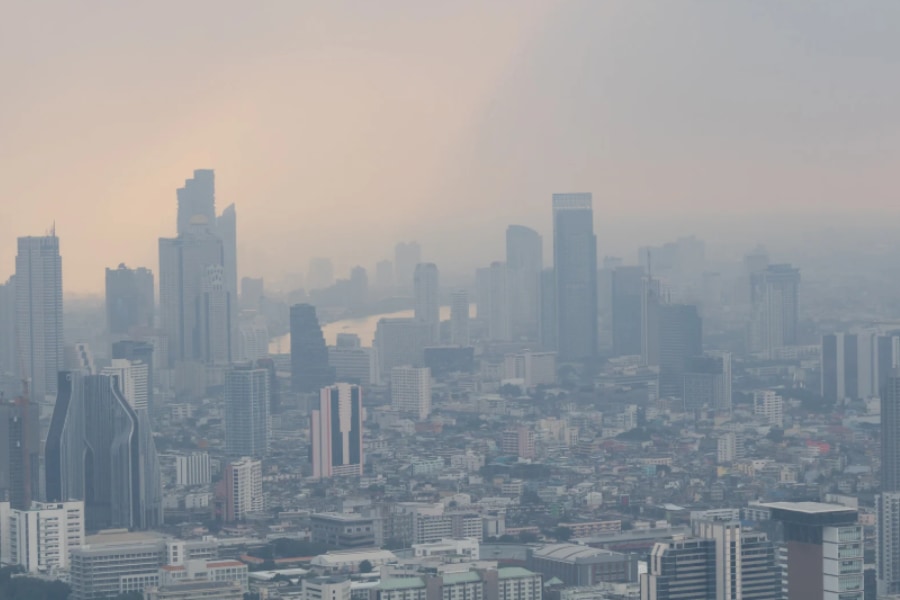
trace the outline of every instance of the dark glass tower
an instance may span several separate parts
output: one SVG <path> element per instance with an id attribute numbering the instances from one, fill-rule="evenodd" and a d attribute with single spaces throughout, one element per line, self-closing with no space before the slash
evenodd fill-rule
<path id="1" fill-rule="evenodd" d="M 888 377 L 884 388 L 881 393 L 881 492 L 895 492 L 900 491 L 900 374 L 895 372 Z"/>
<path id="2" fill-rule="evenodd" d="M 28 510 L 32 501 L 40 498 L 39 475 L 40 445 L 39 406 L 21 397 L 10 403 L 0 404 L 0 501 L 8 499 L 13 509 Z"/>
<path id="3" fill-rule="evenodd" d="M 519 225 L 509 225 L 506 231 L 506 266 L 509 291 L 508 295 L 509 309 L 510 332 L 512 339 L 535 339 L 539 338 L 540 322 L 540 296 L 541 274 L 543 267 L 543 248 L 541 236 L 533 229 Z"/>
<path id="4" fill-rule="evenodd" d="M 158 526 L 162 521 L 161 484 L 155 448 L 144 411 L 136 412 L 121 392 L 116 375 L 87 375 L 74 371 L 59 372 L 59 391 L 47 437 L 45 452 L 46 492 L 47 501 L 84 500 L 86 528 L 92 531 L 110 528 L 148 529 Z"/>
<path id="5" fill-rule="evenodd" d="M 687 371 L 691 359 L 702 354 L 702 326 L 700 317 L 696 306 L 683 304 L 660 305 L 659 322 L 659 387 L 661 396 L 674 396 L 681 397 L 683 393 L 684 375 Z"/>
<path id="6" fill-rule="evenodd" d="M 317 317 L 315 307 L 309 304 L 297 304 L 290 308 L 291 362 L 292 387 L 295 392 L 307 393 L 314 392 L 335 382 L 335 370 L 329 366 L 327 346 Z"/>
<path id="7" fill-rule="evenodd" d="M 564 361 L 581 361 L 593 359 L 597 353 L 598 328 L 596 239 L 593 228 L 592 198 L 590 193 L 553 194 L 554 238 L 554 267 L 556 279 L 556 309 L 559 358 Z"/>
<path id="8" fill-rule="evenodd" d="M 106 304 L 108 332 L 112 334 L 126 334 L 136 327 L 152 327 L 154 316 L 154 278 L 152 272 L 145 268 L 130 269 L 121 263 L 116 269 L 106 269 Z"/>
<path id="9" fill-rule="evenodd" d="M 625 266 L 616 268 L 612 275 L 612 324 L 613 352 L 614 356 L 641 355 L 642 347 L 642 294 L 644 286 L 644 268 L 639 266 Z"/>

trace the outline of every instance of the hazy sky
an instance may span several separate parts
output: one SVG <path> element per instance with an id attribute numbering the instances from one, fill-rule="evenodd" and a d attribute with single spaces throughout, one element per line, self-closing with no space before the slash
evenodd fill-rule
<path id="1" fill-rule="evenodd" d="M 359 262 L 368 268 L 400 239 L 420 239 L 427 257 L 451 271 L 501 257 L 504 225 L 515 221 L 541 230 L 549 247 L 550 196 L 553 191 L 593 191 L 601 254 L 629 252 L 634 245 L 686 233 L 715 234 L 712 224 L 788 212 L 853 215 L 891 211 L 899 220 L 896 174 L 900 149 L 900 4 L 896 0 L 700 1 L 677 0 L 465 1 L 390 0 L 345 2 L 206 0 L 144 2 L 17 0 L 4 3 L 0 36 L 0 279 L 12 273 L 16 235 L 41 234 L 55 221 L 63 252 L 65 288 L 70 292 L 100 291 L 105 267 L 123 262 L 157 268 L 157 238 L 175 233 L 175 190 L 195 168 L 216 168 L 218 208 L 237 203 L 239 230 L 239 271 L 274 278 L 285 271 L 304 271 L 310 255 L 334 256 L 339 269 Z M 746 231 L 729 229 L 719 236 L 730 239 Z"/>

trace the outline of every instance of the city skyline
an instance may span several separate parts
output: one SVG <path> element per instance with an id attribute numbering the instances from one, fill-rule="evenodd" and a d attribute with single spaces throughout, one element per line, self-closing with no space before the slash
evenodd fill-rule
<path id="1" fill-rule="evenodd" d="M 883 127 L 900 93 L 886 67 L 899 51 L 896 38 L 871 23 L 890 22 L 900 9 L 886 0 L 849 7 L 831 0 L 803 8 L 784 6 L 659 7 L 653 16 L 626 2 L 520 3 L 515 12 L 463 3 L 454 9 L 390 3 L 374 29 L 362 14 L 337 7 L 301 7 L 282 2 L 263 16 L 235 3 L 197 3 L 175 15 L 163 5 L 137 17 L 124 7 L 78 24 L 96 44 L 80 49 L 71 36 L 28 24 L 67 22 L 68 6 L 47 14 L 22 4 L 11 20 L 24 23 L 2 37 L 19 51 L 0 61 L 10 75 L 10 113 L 0 121 L 10 153 L 0 164 L 0 240 L 43 232 L 55 219 L 68 256 L 65 277 L 69 293 L 99 293 L 104 269 L 123 262 L 156 270 L 155 238 L 175 235 L 174 187 L 194 168 L 216 168 L 219 210 L 234 202 L 241 208 L 238 233 L 241 270 L 274 279 L 306 264 L 336 227 L 387 257 L 396 239 L 430 238 L 423 255 L 447 273 L 466 271 L 475 258 L 454 244 L 463 215 L 474 210 L 481 216 L 468 235 L 499 255 L 503 240 L 491 238 L 511 222 L 521 222 L 550 239 L 543 199 L 562 188 L 594 191 L 601 253 L 623 255 L 635 233 L 650 238 L 675 222 L 682 233 L 728 241 L 742 219 L 756 219 L 755 234 L 766 234 L 761 215 L 782 215 L 790 205 L 794 226 L 809 227 L 803 213 L 825 213 L 829 225 L 841 225 L 840 214 L 897 213 L 890 184 L 900 135 Z M 171 34 L 172 61 L 153 51 L 156 35 L 123 37 L 117 33 L 134 21 Z M 314 17 L 342 36 L 293 36 L 294 25 Z M 353 248 L 336 248 L 335 258 L 341 272 L 366 258 Z M 23 54 L 49 70 L 33 80 L 14 57 Z M 0 279 L 11 273 L 14 247 L 0 244 Z M 202 46 L 193 34 L 212 11 L 224 27 L 203 28 Z M 73 62 L 64 68 L 51 64 L 62 43 Z M 289 253 L 266 247 L 272 237 L 288 239 Z M 463 49 L 456 42 L 459 27 L 477 42 Z M 253 52 L 242 60 L 235 56 L 235 36 Z M 122 83 L 101 85 L 108 68 L 120 73 Z M 698 215 L 726 213 L 712 223 L 692 222 Z M 654 50 L 666 52 L 659 82 Z M 171 103 L 168 89 L 181 89 L 185 102 Z M 286 126 L 299 111 L 317 116 Z M 721 86 L 704 86 L 704 73 L 714 74 Z M 313 98 L 298 91 L 312 87 L 326 92 Z M 279 75 L 295 71 L 302 86 Z M 851 52 L 851 59 L 834 61 L 837 52 Z M 104 252 L 86 249 L 102 239 Z M 584 63 L 593 65 L 581 87 Z M 82 140 L 73 159 L 72 139 Z M 396 143 L 385 153 L 382 139 Z"/>

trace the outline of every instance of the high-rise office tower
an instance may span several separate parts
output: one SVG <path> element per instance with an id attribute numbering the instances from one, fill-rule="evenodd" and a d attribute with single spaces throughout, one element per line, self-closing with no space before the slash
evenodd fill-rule
<path id="1" fill-rule="evenodd" d="M 685 373 L 691 358 L 702 355 L 702 324 L 696 305 L 676 304 L 660 306 L 659 331 L 659 380 L 660 396 L 682 397 Z"/>
<path id="2" fill-rule="evenodd" d="M 540 343 L 543 350 L 548 351 L 555 351 L 558 347 L 558 324 L 556 312 L 556 279 L 554 269 L 544 269 L 541 274 L 540 301 Z"/>
<path id="3" fill-rule="evenodd" d="M 420 421 L 427 419 L 431 411 L 431 371 L 428 367 L 420 368 L 408 366 L 401 366 L 392 368 L 390 377 L 392 408 L 402 414 Z"/>
<path id="4" fill-rule="evenodd" d="M 128 334 L 134 327 L 153 327 L 155 303 L 154 296 L 154 278 L 151 270 L 142 267 L 131 269 L 122 264 L 115 269 L 106 268 L 106 305 L 108 334 Z"/>
<path id="5" fill-rule="evenodd" d="M 684 386 L 683 397 L 685 410 L 689 411 L 706 407 L 721 412 L 732 412 L 732 359 L 730 353 L 722 353 L 717 356 L 696 356 L 688 359 L 687 370 L 684 374 Z"/>
<path id="6" fill-rule="evenodd" d="M 698 538 L 715 541 L 715 600 L 781 600 L 781 581 L 772 575 L 778 571 L 775 545 L 761 532 L 743 530 L 740 521 L 714 520 L 699 520 L 692 523 L 694 535 Z"/>
<path id="7" fill-rule="evenodd" d="M 270 339 L 266 318 L 257 314 L 250 317 L 242 317 L 239 322 L 238 329 L 238 350 L 237 355 L 240 361 L 255 361 L 268 355 L 268 347 Z"/>
<path id="8" fill-rule="evenodd" d="M 844 506 L 814 502 L 777 502 L 762 505 L 769 508 L 772 520 L 783 523 L 784 541 L 787 548 L 787 597 L 791 600 L 863 600 L 863 557 L 864 543 L 862 526 L 858 524 L 858 511 Z"/>
<path id="9" fill-rule="evenodd" d="M 401 293 L 409 293 L 413 286 L 414 271 L 417 264 L 422 263 L 421 248 L 418 242 L 412 241 L 410 242 L 400 242 L 395 247 L 394 274 L 396 283 Z"/>
<path id="10" fill-rule="evenodd" d="M 469 314 L 470 308 L 469 304 L 468 293 L 464 290 L 458 290 L 451 293 L 450 320 L 450 328 L 451 344 L 459 346 L 469 346 L 470 342 L 469 331 Z"/>
<path id="11" fill-rule="evenodd" d="M 315 257 L 309 260 L 308 270 L 306 279 L 307 285 L 309 290 L 324 289 L 330 287 L 334 282 L 334 270 L 332 262 L 330 258 L 322 257 Z"/>
<path id="12" fill-rule="evenodd" d="M 375 335 L 374 344 L 380 366 L 380 376 L 389 377 L 392 367 L 405 365 L 424 366 L 424 348 L 429 345 L 429 330 L 427 325 L 412 318 L 383 318 L 378 321 Z"/>
<path id="13" fill-rule="evenodd" d="M 225 513 L 224 518 L 226 522 L 233 522 L 242 520 L 250 513 L 262 512 L 265 508 L 265 499 L 263 494 L 262 477 L 262 466 L 260 460 L 254 460 L 248 457 L 244 457 L 227 465 L 225 469 Z"/>
<path id="14" fill-rule="evenodd" d="M 144 341 L 130 340 L 120 340 L 112 344 L 112 360 L 124 359 L 133 364 L 142 364 L 147 366 L 146 406 L 148 413 L 152 414 L 153 408 L 154 392 L 154 347 L 152 343 Z"/>
<path id="15" fill-rule="evenodd" d="M 336 345 L 328 347 L 329 364 L 335 371 L 336 382 L 353 383 L 364 387 L 381 382 L 378 367 L 377 353 L 374 347 L 362 347 L 360 339 L 356 334 L 337 334 Z"/>
<path id="16" fill-rule="evenodd" d="M 769 352 L 782 347 L 796 345 L 798 341 L 799 309 L 798 291 L 800 280 L 799 270 L 788 264 L 768 265 L 765 270 L 756 272 L 751 275 L 751 300 L 752 310 L 749 335 L 750 349 L 755 352 Z"/>
<path id="17" fill-rule="evenodd" d="M 752 287 L 752 282 L 754 274 L 765 271 L 769 264 L 769 257 L 766 249 L 759 244 L 756 248 L 744 256 L 743 261 L 743 281 L 738 289 L 739 296 L 745 304 L 751 304 L 753 292 Z"/>
<path id="18" fill-rule="evenodd" d="M 232 335 L 230 286 L 226 280 L 223 243 L 208 227 L 196 225 L 192 230 L 175 238 L 160 238 L 159 243 L 160 265 L 159 281 L 160 309 L 163 329 L 168 339 L 168 357 L 171 364 L 181 361 L 197 361 L 206 363 L 229 362 L 231 358 Z"/>
<path id="19" fill-rule="evenodd" d="M 356 385 L 340 383 L 321 389 L 318 406 L 312 412 L 310 427 L 311 450 L 310 454 L 314 477 L 321 478 L 349 475 L 361 475 L 363 471 L 363 414 L 361 388 Z"/>
<path id="20" fill-rule="evenodd" d="M 15 294 L 16 326 L 16 349 L 20 373 L 29 379 L 31 400 L 42 404 L 57 391 L 57 374 L 63 367 L 63 297 L 61 259 L 59 248 L 59 241 L 54 232 L 47 236 L 39 237 L 23 237 L 18 239 L 18 253 L 16 257 Z"/>
<path id="21" fill-rule="evenodd" d="M 211 228 L 215 227 L 216 222 L 215 203 L 215 190 L 214 171 L 210 169 L 200 169 L 194 171 L 194 177 L 186 180 L 184 186 L 176 191 L 178 207 L 177 214 L 177 234 L 181 235 L 190 232 L 194 224 L 201 223 Z"/>
<path id="22" fill-rule="evenodd" d="M 884 491 L 876 496 L 876 568 L 877 592 L 879 597 L 900 594 L 900 539 L 896 533 L 900 526 L 900 491 Z"/>
<path id="23" fill-rule="evenodd" d="M 222 241 L 223 245 L 223 257 L 224 277 L 227 291 L 231 300 L 231 309 L 232 313 L 231 322 L 235 325 L 238 312 L 238 275 L 237 270 L 236 209 L 233 203 L 224 209 L 216 219 L 216 232 Z"/>
<path id="24" fill-rule="evenodd" d="M 5 283 L 0 285 L 0 390 L 9 383 L 15 382 L 15 390 L 19 390 L 21 374 L 17 372 L 18 360 L 18 355 L 16 339 L 16 320 L 15 287 L 14 276 Z"/>
<path id="25" fill-rule="evenodd" d="M 866 330 L 855 333 L 839 333 L 823 335 L 821 343 L 821 386 L 823 398 L 832 403 L 840 402 L 846 399 L 863 399 L 880 397 L 888 378 L 892 374 L 900 356 L 900 335 L 882 335 L 878 330 Z"/>
<path id="26" fill-rule="evenodd" d="M 439 271 L 434 263 L 421 263 L 415 266 L 414 275 L 415 319 L 427 326 L 429 345 L 437 345 L 440 339 Z"/>
<path id="27" fill-rule="evenodd" d="M 226 373 L 224 391 L 226 442 L 226 452 L 229 456 L 240 457 L 265 458 L 269 449 L 270 423 L 269 409 L 271 401 L 270 374 L 267 369 L 239 366 L 231 369 Z"/>
<path id="28" fill-rule="evenodd" d="M 556 302 L 558 349 L 561 361 L 593 360 L 597 353 L 597 251 L 593 225 L 592 197 L 590 193 L 553 194 L 554 240 L 554 268 L 556 280 Z"/>
<path id="29" fill-rule="evenodd" d="M 531 228 L 518 225 L 510 225 L 506 231 L 506 264 L 508 284 L 510 324 L 510 336 L 514 339 L 524 338 L 534 340 L 538 339 L 540 323 L 540 278 L 543 267 L 543 249 L 541 236 Z"/>
<path id="30" fill-rule="evenodd" d="M 619 266 L 612 271 L 611 299 L 613 354 L 619 356 L 640 355 L 642 348 L 642 295 L 644 288 L 644 268 L 639 266 Z"/>
<path id="31" fill-rule="evenodd" d="M 491 287 L 491 274 L 489 266 L 476 269 L 475 277 L 476 311 L 476 318 L 481 321 L 487 322 L 490 317 Z"/>
<path id="32" fill-rule="evenodd" d="M 900 373 L 895 372 L 888 378 L 881 395 L 881 492 L 900 492 Z"/>
<path id="33" fill-rule="evenodd" d="M 643 290 L 641 296 L 641 354 L 643 364 L 652 366 L 659 365 L 659 330 L 660 308 L 662 302 L 659 281 L 648 275 L 643 278 Z"/>
<path id="34" fill-rule="evenodd" d="M 46 495 L 48 501 L 84 500 L 87 530 L 118 528 L 148 529 L 160 525 L 162 518 L 161 482 L 155 448 L 145 411 L 136 411 L 122 393 L 117 377 L 106 375 L 84 375 L 79 372 L 64 371 L 59 374 L 59 391 L 45 446 Z"/>
<path id="35" fill-rule="evenodd" d="M 334 382 L 335 377 L 334 369 L 329 366 L 327 346 L 316 313 L 315 307 L 309 304 L 298 304 L 290 307 L 291 353 L 291 367 L 292 389 L 296 392 L 308 393 L 316 391 Z"/>
<path id="36" fill-rule="evenodd" d="M 503 262 L 495 261 L 489 267 L 488 338 L 493 341 L 503 341 L 511 339 L 510 299 L 507 267 Z"/>
<path id="37" fill-rule="evenodd" d="M 18 398 L 12 402 L 0 404 L 0 501 L 9 501 L 12 508 L 25 510 L 29 508 L 32 501 L 40 498 L 40 443 L 39 406 L 25 398 Z"/>

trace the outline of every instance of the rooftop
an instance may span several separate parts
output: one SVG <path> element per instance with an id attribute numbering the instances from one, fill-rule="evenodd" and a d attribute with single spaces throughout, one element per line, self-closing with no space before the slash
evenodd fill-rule
<path id="1" fill-rule="evenodd" d="M 770 503 L 761 503 L 758 505 L 766 508 L 812 514 L 818 514 L 835 513 L 851 511 L 856 511 L 853 508 L 842 505 L 817 502 L 774 502 Z"/>
<path id="2" fill-rule="evenodd" d="M 498 569 L 498 575 L 499 579 L 516 579 L 526 577 L 531 577 L 535 575 L 533 572 L 521 567 L 502 567 Z"/>
<path id="3" fill-rule="evenodd" d="M 415 589 L 425 587 L 424 581 L 418 577 L 399 577 L 395 578 L 384 579 L 378 584 L 378 589 L 394 591 L 396 590 Z"/>
<path id="4" fill-rule="evenodd" d="M 533 551 L 533 556 L 545 559 L 565 561 L 572 561 L 616 554 L 612 551 L 575 544 L 552 544 L 544 546 Z"/>

